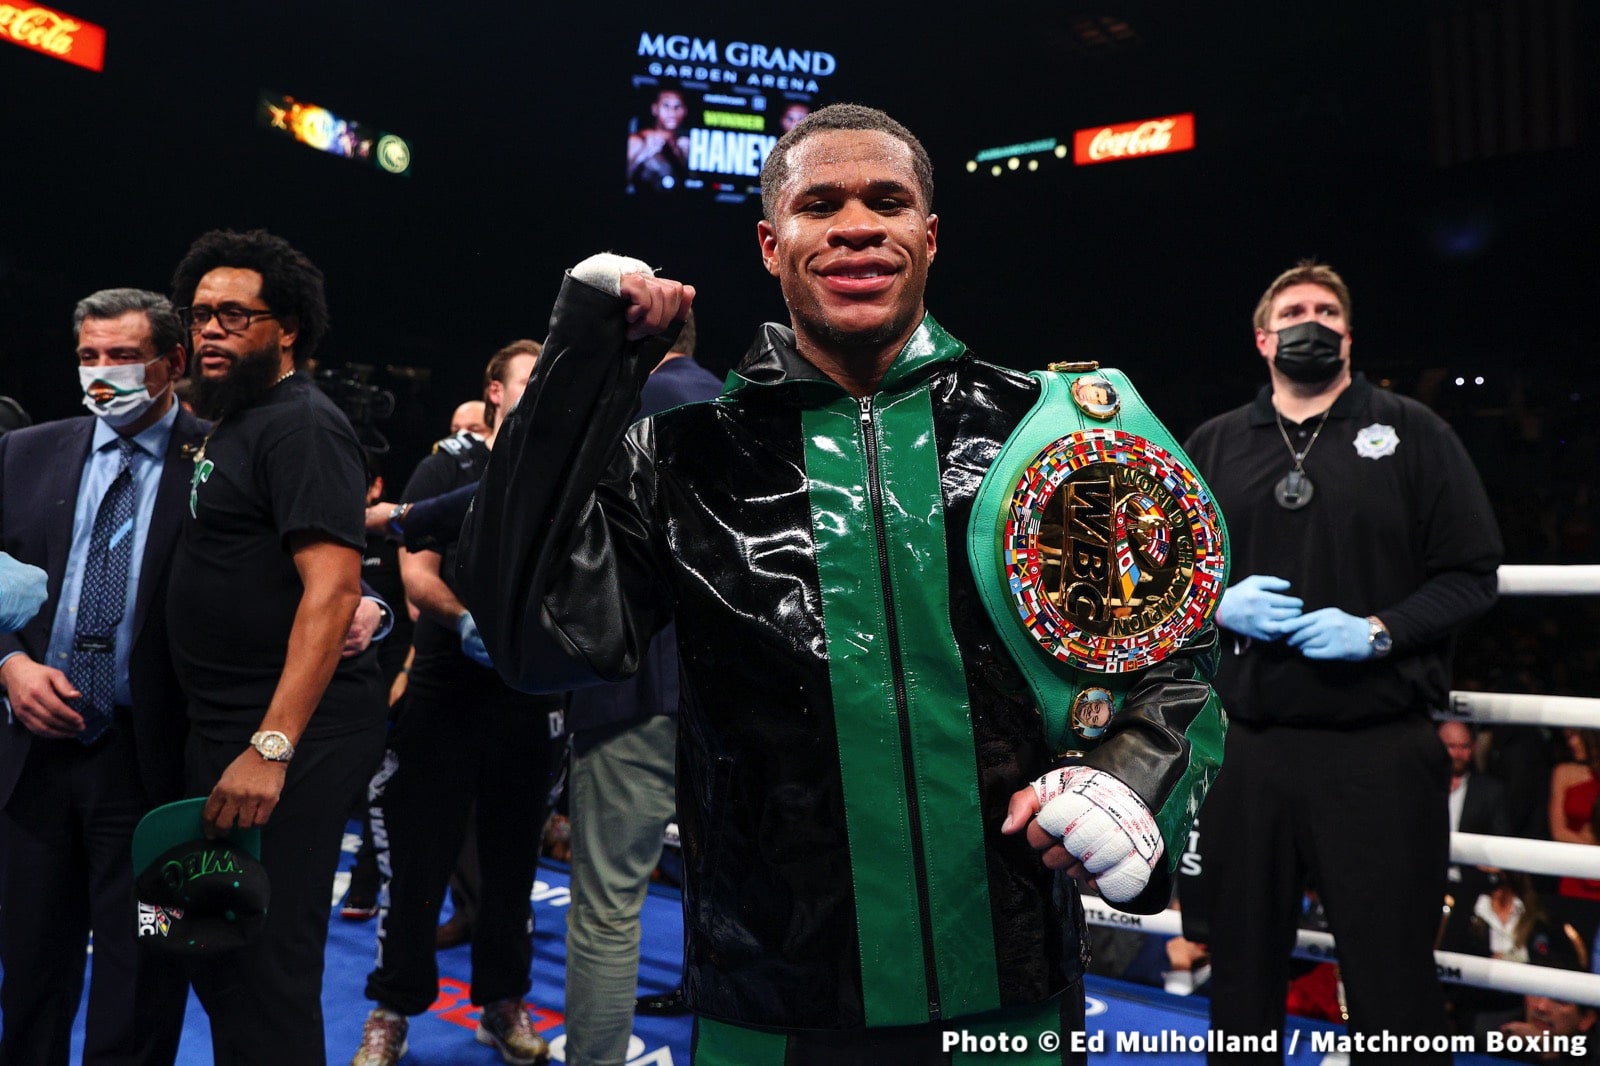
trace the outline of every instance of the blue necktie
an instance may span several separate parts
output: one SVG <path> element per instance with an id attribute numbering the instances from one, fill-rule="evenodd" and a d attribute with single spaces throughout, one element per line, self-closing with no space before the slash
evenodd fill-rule
<path id="1" fill-rule="evenodd" d="M 134 541 L 134 508 L 136 493 L 131 467 L 135 446 L 130 440 L 119 437 L 116 442 L 121 452 L 118 473 L 99 504 L 92 530 L 79 601 L 74 641 L 68 677 L 82 694 L 75 708 L 86 723 L 79 740 L 86 745 L 98 740 L 112 726 L 116 684 L 116 632 L 125 612 L 128 577 Z"/>

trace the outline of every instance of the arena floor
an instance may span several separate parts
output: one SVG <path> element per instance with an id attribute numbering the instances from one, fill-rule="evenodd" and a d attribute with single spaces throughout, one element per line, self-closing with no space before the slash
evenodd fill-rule
<path id="1" fill-rule="evenodd" d="M 1103 1041 L 1103 1051 L 1091 1044 L 1090 1061 L 1095 1066 L 1147 1066 L 1204 1063 L 1203 1052 L 1184 1050 L 1192 1040 L 1206 1039 L 1206 1000 L 1175 997 L 1153 988 L 1092 976 L 1087 979 L 1089 1040 Z M 500 1061 L 496 1052 L 473 1041 L 477 1013 L 469 1003 L 470 948 L 465 945 L 440 953 L 440 996 L 427 1014 L 412 1019 L 406 1063 L 413 1066 L 490 1066 Z M 347 1064 L 357 1045 L 369 1003 L 361 995 L 372 960 L 374 923 L 343 921 L 331 910 L 328 961 L 323 998 L 330 1065 Z M 563 1000 L 564 916 L 568 902 L 567 875 L 561 864 L 543 864 L 534 895 L 536 920 L 534 982 L 528 1001 L 552 1048 L 554 1062 L 564 1061 Z M 643 993 L 666 991 L 677 982 L 681 955 L 681 912 L 675 891 L 654 888 L 646 902 L 640 988 Z M 691 1023 L 689 1018 L 638 1018 L 629 1066 L 688 1066 Z M 1294 1066 L 1338 1066 L 1348 1057 L 1316 1047 L 1343 1030 L 1323 1023 L 1296 1020 L 1284 1038 L 1285 1060 Z M 191 995 L 179 1060 L 180 1066 L 210 1066 L 212 1059 L 205 1013 Z M 1480 1054 L 1457 1055 L 1458 1066 L 1474 1066 L 1507 1061 Z M 83 1023 L 81 1012 L 74 1033 L 73 1062 L 80 1060 Z M 1141 1037 L 1162 1041 L 1147 1051 L 1127 1046 Z M 339 873 L 331 901 L 339 900 L 349 875 Z M 347 849 L 354 848 L 355 838 L 347 836 Z"/>

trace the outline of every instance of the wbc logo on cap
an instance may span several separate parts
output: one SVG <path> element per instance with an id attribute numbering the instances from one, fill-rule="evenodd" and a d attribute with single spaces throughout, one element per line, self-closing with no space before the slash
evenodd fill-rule
<path id="1" fill-rule="evenodd" d="M 138 937 L 157 935 L 165 937 L 170 934 L 175 920 L 181 920 L 184 912 L 180 909 L 158 906 L 140 902 L 138 906 Z"/>

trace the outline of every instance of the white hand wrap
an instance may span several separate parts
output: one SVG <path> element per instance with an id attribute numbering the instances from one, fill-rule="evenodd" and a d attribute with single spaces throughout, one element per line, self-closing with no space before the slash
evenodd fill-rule
<path id="1" fill-rule="evenodd" d="M 642 274 L 649 277 L 655 277 L 654 270 L 649 265 L 637 259 L 606 252 L 590 256 L 572 268 L 570 273 L 577 280 L 614 296 L 620 296 L 620 280 L 626 274 Z"/>
<path id="2" fill-rule="evenodd" d="M 1042 806 L 1036 820 L 1048 834 L 1061 838 L 1065 850 L 1077 859 L 1095 879 L 1102 897 L 1113 902 L 1131 901 L 1145 888 L 1165 846 L 1150 810 L 1133 790 L 1110 774 L 1079 765 L 1050 772 L 1032 784 Z"/>

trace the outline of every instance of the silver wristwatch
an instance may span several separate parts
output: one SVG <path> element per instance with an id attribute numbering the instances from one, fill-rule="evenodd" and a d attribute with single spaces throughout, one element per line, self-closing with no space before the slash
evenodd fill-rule
<path id="1" fill-rule="evenodd" d="M 255 732 L 250 739 L 250 744 L 265 761 L 286 763 L 292 759 L 294 749 L 285 733 L 274 730 Z"/>
<path id="2" fill-rule="evenodd" d="M 1369 630 L 1368 636 L 1369 646 L 1374 657 L 1383 657 L 1391 652 L 1393 645 L 1392 636 L 1382 621 L 1376 616 L 1368 616 Z"/>

